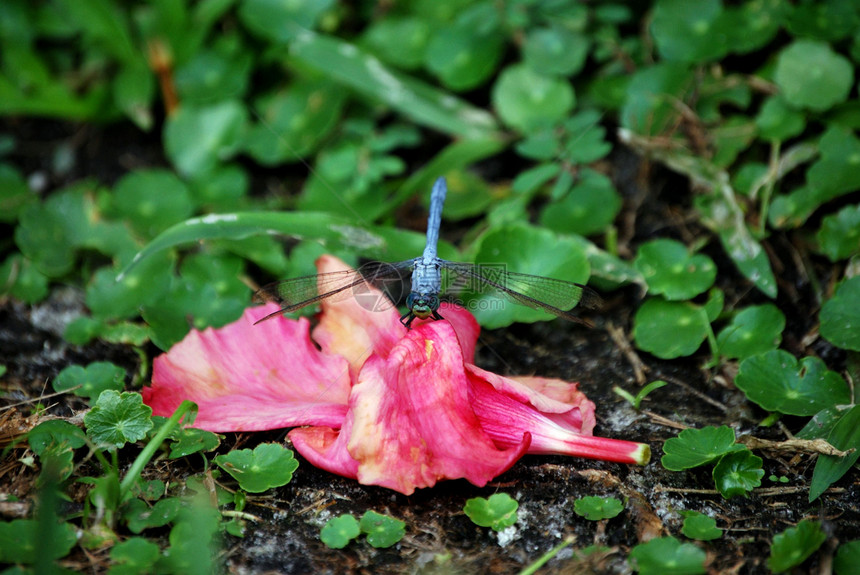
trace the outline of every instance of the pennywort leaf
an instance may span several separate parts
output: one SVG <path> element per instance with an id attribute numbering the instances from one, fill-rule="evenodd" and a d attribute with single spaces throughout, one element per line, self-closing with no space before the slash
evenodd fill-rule
<path id="1" fill-rule="evenodd" d="M 801 564 L 817 550 L 827 538 L 818 521 L 802 520 L 797 526 L 790 528 L 775 536 L 771 548 L 771 554 L 768 560 L 768 566 L 774 573 L 781 573 Z"/>
<path id="2" fill-rule="evenodd" d="M 636 546 L 631 551 L 628 561 L 632 567 L 642 575 L 694 575 L 706 572 L 705 565 L 706 555 L 705 551 L 690 543 L 682 543 L 673 537 L 660 537 Z"/>
<path id="3" fill-rule="evenodd" d="M 99 395 L 95 405 L 84 417 L 84 422 L 88 434 L 95 443 L 119 449 L 129 442 L 135 442 L 145 438 L 148 431 L 153 425 L 151 420 L 152 410 L 149 406 L 143 404 L 140 393 L 124 392 L 120 393 L 114 390 L 106 390 Z"/>
<path id="4" fill-rule="evenodd" d="M 292 451 L 278 444 L 270 443 L 259 444 L 254 450 L 246 449 L 236 450 L 224 455 L 217 456 L 214 460 L 216 464 L 238 481 L 241 488 L 248 492 L 257 493 L 263 492 L 273 487 L 278 487 L 291 482 L 293 472 L 299 467 Z"/>
<path id="5" fill-rule="evenodd" d="M 591 521 L 596 521 L 615 517 L 623 511 L 624 507 L 623 503 L 619 500 L 615 498 L 604 498 L 593 496 L 589 496 L 575 500 L 575 513 Z"/>
<path id="6" fill-rule="evenodd" d="M 359 524 L 360 530 L 367 535 L 367 540 L 370 545 L 376 548 L 385 548 L 393 545 L 400 541 L 405 533 L 405 522 L 400 520 L 377 513 L 371 510 L 369 510 L 362 515 Z"/>
<path id="7" fill-rule="evenodd" d="M 750 400 L 768 410 L 792 415 L 811 416 L 827 407 L 850 402 L 850 394 L 846 383 L 839 374 L 826 369 L 824 362 L 818 358 L 810 357 L 803 358 L 799 363 L 794 356 L 783 350 L 773 350 L 763 354 L 752 356 L 742 361 L 735 382 L 736 386 L 744 392 Z"/>
<path id="8" fill-rule="evenodd" d="M 359 521 L 355 519 L 352 515 L 346 514 L 329 520 L 321 530 L 320 535 L 320 540 L 328 547 L 334 549 L 341 549 L 347 546 L 350 541 L 358 537 L 361 531 Z"/>
<path id="9" fill-rule="evenodd" d="M 735 443 L 735 432 L 727 426 L 715 427 L 709 426 L 699 429 L 690 429 L 682 431 L 677 437 L 668 439 L 663 446 L 664 455 L 661 460 L 662 465 L 667 469 L 674 471 L 679 471 L 707 464 L 728 453 L 746 449 L 744 446 Z"/>
<path id="10" fill-rule="evenodd" d="M 500 531 L 514 524 L 517 519 L 518 502 L 505 493 L 492 494 L 489 498 L 474 498 L 467 500 L 463 510 L 469 518 L 476 524 L 482 527 L 490 527 L 496 531 Z"/>
<path id="11" fill-rule="evenodd" d="M 91 401 L 98 398 L 99 394 L 108 389 L 119 392 L 124 388 L 126 373 L 125 369 L 108 362 L 94 362 L 85 367 L 74 365 L 64 368 L 53 382 L 54 391 L 62 392 L 68 390 L 80 397 L 88 397 Z"/>
<path id="12" fill-rule="evenodd" d="M 682 533 L 688 538 L 702 541 L 707 541 L 720 538 L 723 534 L 723 530 L 716 527 L 716 520 L 702 513 L 694 511 L 682 511 L 681 514 L 684 518 L 682 529 Z"/>
<path id="13" fill-rule="evenodd" d="M 716 266 L 708 256 L 700 254 L 690 254 L 683 244 L 673 240 L 660 239 L 647 242 L 640 247 L 635 263 L 648 285 L 650 293 L 662 295 L 668 300 L 679 300 L 690 299 L 704 292 L 712 286 L 716 276 Z"/>
<path id="14" fill-rule="evenodd" d="M 753 488 L 760 486 L 764 472 L 762 468 L 762 459 L 752 454 L 750 450 L 744 447 L 742 449 L 728 453 L 720 458 L 712 473 L 717 488 L 726 499 L 738 495 L 746 496 Z"/>
<path id="15" fill-rule="evenodd" d="M 860 351 L 860 305 L 856 305 L 860 298 L 860 277 L 854 277 L 844 281 L 837 289 L 833 297 L 824 303 L 820 314 L 821 328 L 820 326 L 821 335 L 836 346 L 855 351 Z M 844 396 L 840 394 L 840 398 Z"/>

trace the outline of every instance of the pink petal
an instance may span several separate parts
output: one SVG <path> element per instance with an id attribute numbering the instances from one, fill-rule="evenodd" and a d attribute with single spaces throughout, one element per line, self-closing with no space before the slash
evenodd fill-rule
<path id="1" fill-rule="evenodd" d="M 528 450 L 529 454 L 558 454 L 625 463 L 646 464 L 650 457 L 650 448 L 646 444 L 596 437 L 582 430 L 593 425 L 593 404 L 587 400 L 581 401 L 580 405 L 561 412 L 543 412 L 524 400 L 525 395 L 507 393 L 516 387 L 509 385 L 499 389 L 481 375 L 489 373 L 469 365 L 470 400 L 475 413 L 487 434 L 501 447 L 515 446 L 518 438 L 527 433 L 531 435 L 532 440 Z M 531 396 L 530 401 L 535 401 L 537 397 Z M 536 403 L 550 403 L 542 400 Z M 501 377 L 490 374 L 494 378 Z"/>
<path id="2" fill-rule="evenodd" d="M 320 352 L 309 338 L 309 321 L 275 318 L 253 326 L 254 321 L 278 309 L 270 304 L 246 310 L 240 319 L 219 329 L 193 330 L 179 343 L 154 361 L 152 385 L 142 390 L 144 402 L 152 407 L 155 415 L 170 416 L 182 400 L 189 399 L 198 404 L 199 414 L 193 426 L 212 431 L 252 431 L 312 424 L 339 427 L 345 415 L 350 383 L 348 363 L 341 358 Z"/>
<path id="3" fill-rule="evenodd" d="M 479 487 L 506 470 L 529 448 L 529 434 L 524 432 L 518 441 L 499 449 L 485 432 L 470 405 L 469 383 L 456 333 L 448 322 L 438 321 L 419 325 L 409 332 L 391 351 L 387 359 L 373 354 L 365 363 L 350 396 L 350 408 L 343 429 L 335 440 L 329 431 L 294 430 L 290 435 L 297 450 L 314 464 L 344 475 L 356 477 L 361 483 L 384 486 L 408 495 L 418 488 L 431 486 L 443 479 L 465 478 Z M 344 452 L 348 452 L 358 464 L 356 469 L 349 465 Z"/>

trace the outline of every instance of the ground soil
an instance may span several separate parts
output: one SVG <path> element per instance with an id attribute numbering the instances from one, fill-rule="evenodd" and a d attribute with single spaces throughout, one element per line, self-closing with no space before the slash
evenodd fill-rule
<path id="1" fill-rule="evenodd" d="M 706 350 L 685 360 L 663 361 L 630 348 L 631 321 L 642 295 L 633 287 L 605 294 L 608 305 L 593 317 L 594 329 L 559 321 L 484 332 L 478 349 L 478 365 L 502 374 L 534 374 L 581 382 L 582 389 L 597 405 L 599 435 L 648 443 L 654 452 L 650 465 L 638 467 L 563 457 L 528 456 L 484 488 L 453 480 L 407 497 L 382 488 L 362 486 L 302 463 L 290 485 L 248 498 L 247 512 L 260 519 L 249 523 L 245 538 L 225 538 L 221 558 L 230 573 L 516 573 L 569 536 L 574 537 L 573 550 L 596 544 L 608 549 L 585 557 L 565 549 L 543 569 L 543 573 L 630 572 L 625 559 L 633 546 L 652 537 L 669 534 L 680 537 L 681 511 L 694 510 L 713 516 L 725 531 L 721 539 L 697 544 L 707 551 L 710 573 L 765 573 L 772 537 L 806 517 L 821 521 L 829 537 L 821 550 L 797 572 L 827 573 L 837 543 L 860 538 L 860 475 L 856 467 L 812 505 L 806 499 L 815 455 L 763 450 L 765 480 L 748 498 L 725 499 L 715 491 L 709 468 L 670 473 L 659 464 L 663 442 L 685 428 L 726 424 L 738 433 L 779 441 L 800 429 L 805 420 L 789 418 L 767 428 L 757 425 L 766 416 L 732 386 L 735 364 L 705 370 Z M 56 286 L 47 302 L 32 307 L 7 299 L 0 302 L 0 362 L 9 368 L 2 380 L 0 439 L 4 445 L 33 422 L 33 403 L 7 407 L 51 393 L 50 381 L 68 364 L 110 360 L 137 373 L 141 359 L 133 349 L 98 342 L 82 347 L 65 344 L 61 337 L 64 324 L 85 311 L 81 288 Z M 132 167 L 164 165 L 158 140 L 126 129 L 81 127 L 45 122 L 6 124 L 19 139 L 15 161 L 27 175 L 39 173 L 48 193 L 66 181 L 93 176 L 108 185 Z M 689 216 L 691 192 L 686 182 L 620 149 L 603 167 L 614 178 L 625 199 L 625 210 L 618 222 L 622 253 L 634 253 L 637 243 L 658 235 L 690 240 L 704 233 Z M 814 336 L 816 302 L 793 258 L 794 238 L 774 235 L 767 242 L 770 255 L 780 266 L 781 295 L 777 303 L 789 319 L 783 347 L 798 355 L 815 354 L 825 358 L 830 369 L 844 370 L 845 356 Z M 406 521 L 406 536 L 395 547 L 378 551 L 362 541 L 336 552 L 321 544 L 318 531 L 328 518 L 345 512 L 360 515 L 369 508 Z M 30 512 L 37 470 L 22 464 L 23 447 L 7 450 L 0 461 L 0 493 L 18 496 L 20 504 L 0 503 L 5 521 Z M 520 501 L 519 522 L 502 534 L 474 525 L 461 511 L 467 498 L 505 492 Z M 756 303 L 759 299 L 712 241 L 704 250 L 717 261 L 728 302 Z M 593 523 L 574 514 L 574 500 L 587 495 L 613 496 L 626 501 L 625 511 L 613 519 Z M 145 478 L 175 482 L 202 469 L 199 458 L 150 464 Z M 615 384 L 636 393 L 638 369 L 648 381 L 662 378 L 670 384 L 648 395 L 639 412 L 611 391 Z M 285 431 L 250 434 L 226 434 L 220 452 L 270 441 L 286 441 Z M 76 550 L 65 565 L 82 572 L 105 572 L 108 549 L 86 553 Z M 63 396 L 41 400 L 47 414 L 70 418 L 86 407 L 81 401 Z M 53 160 L 64 146 L 76 160 L 59 174 Z M 69 512 L 81 508 L 86 489 L 71 484 Z M 830 273 L 823 263 L 815 262 L 825 283 Z M 9 245 L 11 228 L 4 227 L 4 245 Z M 770 476 L 787 478 L 787 483 L 768 480 Z M 149 347 L 149 360 L 159 351 Z"/>

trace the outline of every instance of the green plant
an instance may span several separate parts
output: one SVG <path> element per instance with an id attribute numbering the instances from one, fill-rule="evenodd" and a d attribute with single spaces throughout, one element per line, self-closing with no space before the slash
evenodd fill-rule
<path id="1" fill-rule="evenodd" d="M 517 514 L 518 502 L 505 493 L 497 493 L 487 498 L 473 498 L 468 500 L 464 507 L 464 513 L 477 525 L 484 527 L 490 527 L 495 531 L 501 531 L 517 522 Z"/>

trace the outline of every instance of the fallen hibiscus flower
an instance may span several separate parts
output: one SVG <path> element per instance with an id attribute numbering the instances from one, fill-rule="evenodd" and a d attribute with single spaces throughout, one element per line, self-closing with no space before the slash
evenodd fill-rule
<path id="1" fill-rule="evenodd" d="M 156 415 L 169 416 L 184 399 L 196 402 L 200 410 L 194 426 L 211 431 L 250 431 L 294 427 L 288 434 L 297 451 L 314 465 L 369 485 L 380 485 L 407 494 L 445 479 L 465 478 L 480 487 L 509 468 L 525 453 L 571 455 L 627 463 L 645 464 L 651 455 L 648 445 L 593 436 L 594 406 L 574 383 L 538 377 L 503 378 L 472 365 L 479 327 L 473 316 L 462 308 L 444 305 L 439 309 L 445 321 L 416 321 L 410 331 L 399 322 L 397 310 L 371 311 L 350 299 L 323 302 L 319 323 L 311 336 L 309 320 L 278 317 L 255 326 L 254 322 L 277 310 L 274 304 L 248 309 L 240 320 L 219 329 L 193 330 L 167 353 L 155 359 L 152 386 L 143 389 L 143 398 Z M 347 269 L 344 263 L 326 255 L 317 262 L 320 273 Z"/>

